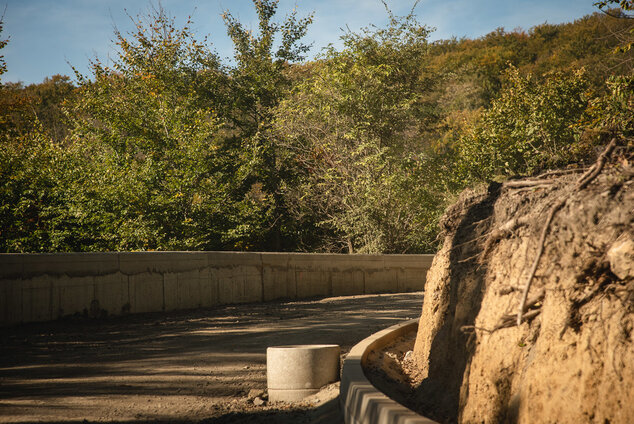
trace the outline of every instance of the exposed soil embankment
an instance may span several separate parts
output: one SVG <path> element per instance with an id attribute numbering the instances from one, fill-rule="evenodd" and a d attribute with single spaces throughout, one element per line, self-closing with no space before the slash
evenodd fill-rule
<path id="1" fill-rule="evenodd" d="M 411 360 L 405 362 L 415 389 L 412 401 L 426 415 L 445 422 L 481 423 L 515 422 L 526 423 L 634 423 L 634 202 L 632 157 L 621 150 L 584 184 L 593 169 L 570 170 L 490 186 L 487 190 L 464 192 L 442 221 L 444 244 L 428 274 L 421 320 Z M 520 325 L 516 324 L 519 306 L 529 279 L 530 283 Z M 542 246 L 543 250 L 532 277 L 531 270 Z"/>

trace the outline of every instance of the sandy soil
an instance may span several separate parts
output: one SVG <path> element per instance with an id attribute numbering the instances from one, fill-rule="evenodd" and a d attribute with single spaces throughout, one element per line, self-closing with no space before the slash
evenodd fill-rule
<path id="1" fill-rule="evenodd" d="M 440 222 L 444 243 L 427 275 L 424 301 L 417 338 L 413 348 L 412 387 L 413 408 L 438 421 L 453 423 L 570 423 L 634 424 L 634 157 L 623 150 L 599 172 L 593 172 L 596 168 L 559 171 L 464 192 Z M 523 308 L 519 326 L 517 322 L 520 304 Z"/>
<path id="2" fill-rule="evenodd" d="M 401 321 L 419 316 L 423 293 L 407 294 L 339 297 L 310 301 L 241 305 L 167 314 L 147 314 L 99 320 L 71 320 L 6 328 L 0 333 L 2 352 L 0 356 L 0 422 L 44 422 L 57 423 L 80 422 L 195 422 L 218 423 L 259 422 L 283 423 L 326 422 L 333 424 L 342 421 L 338 406 L 338 384 L 328 386 L 317 395 L 297 404 L 270 403 L 266 402 L 266 347 L 283 344 L 334 343 L 341 345 L 343 357 L 355 343 L 373 333 Z"/>
<path id="3" fill-rule="evenodd" d="M 376 386 L 393 398 L 422 414 L 444 423 L 533 423 L 585 423 L 634 424 L 634 217 L 634 157 L 621 156 L 608 165 L 591 183 L 581 187 L 579 183 L 589 171 L 549 173 L 539 177 L 490 185 L 487 191 L 465 192 L 445 214 L 441 223 L 445 237 L 443 248 L 437 253 L 427 277 L 424 303 L 416 339 L 411 334 L 370 355 L 366 373 Z M 517 325 L 517 310 L 524 305 L 521 324 Z M 526 303 L 521 302 L 522 293 L 526 293 Z"/>
<path id="4" fill-rule="evenodd" d="M 383 348 L 371 351 L 368 355 L 364 367 L 364 373 L 374 386 L 394 400 L 411 409 L 416 400 L 414 394 L 414 382 L 411 377 L 416 374 L 413 369 L 415 366 L 412 356 L 412 352 L 416 338 L 416 331 L 412 331 L 394 340 Z"/>

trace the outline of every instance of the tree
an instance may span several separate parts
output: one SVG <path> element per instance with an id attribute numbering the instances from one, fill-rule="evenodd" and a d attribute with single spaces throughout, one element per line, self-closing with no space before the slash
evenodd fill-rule
<path id="1" fill-rule="evenodd" d="M 6 73 L 7 69 L 6 63 L 4 59 L 4 55 L 0 55 L 0 76 Z M 0 39 L 0 50 L 4 48 L 8 43 L 10 39 Z M 4 22 L 4 12 L 1 18 L 0 16 L 0 34 L 2 34 Z"/>
<path id="2" fill-rule="evenodd" d="M 92 62 L 93 81 L 77 73 L 80 84 L 78 95 L 69 112 L 74 122 L 72 138 L 76 152 L 84 161 L 70 202 L 73 219 L 81 221 L 79 248 L 83 250 L 129 250 L 166 249 L 191 250 L 221 248 L 220 235 L 228 213 L 222 185 L 218 176 L 225 160 L 216 153 L 221 143 L 218 138 L 221 125 L 213 93 L 222 71 L 218 58 L 205 46 L 194 39 L 188 24 L 180 30 L 162 8 L 152 10 L 146 21 L 139 17 L 135 18 L 136 30 L 129 35 L 114 31 L 119 51 L 112 67 L 105 66 L 97 60 Z"/>
<path id="3" fill-rule="evenodd" d="M 629 75 L 627 76 L 614 76 L 609 78 L 606 82 L 609 92 L 605 95 L 594 99 L 590 102 L 589 113 L 590 118 L 587 125 L 599 132 L 606 139 L 616 136 L 623 140 L 625 140 L 630 148 L 634 145 L 634 76 Z"/>
<path id="4" fill-rule="evenodd" d="M 604 0 L 593 3 L 594 5 L 607 14 L 621 18 L 634 18 L 631 14 L 627 12 L 634 11 L 634 1 L 630 0 Z M 612 11 L 609 6 L 614 6 L 615 4 L 620 10 Z"/>
<path id="5" fill-rule="evenodd" d="M 271 111 L 290 85 L 285 73 L 292 60 L 300 60 L 307 47 L 298 42 L 305 33 L 311 18 L 297 19 L 294 12 L 281 24 L 272 22 L 277 6 L 277 1 L 255 1 L 260 33 L 255 37 L 227 12 L 224 16 L 228 33 L 235 45 L 236 66 L 225 66 L 205 43 L 197 42 L 188 25 L 180 30 L 162 8 L 153 9 L 147 18 L 133 18 L 137 29 L 131 34 L 114 33 L 119 51 L 113 66 L 108 67 L 96 60 L 92 63 L 93 81 L 79 74 L 80 87 L 77 98 L 69 112 L 75 123 L 72 136 L 79 155 L 94 158 L 86 169 L 74 196 L 75 208 L 83 217 L 97 249 L 224 249 L 277 248 L 284 212 L 280 209 L 279 188 L 284 176 L 278 164 L 275 146 L 266 136 L 271 120 Z M 282 38 L 278 46 L 273 42 L 278 34 Z"/>
<path id="6" fill-rule="evenodd" d="M 429 30 L 412 16 L 396 17 L 388 11 L 389 25 L 343 34 L 344 49 L 327 48 L 317 60 L 302 64 L 308 48 L 302 41 L 313 16 L 276 19 L 278 4 L 276 0 L 253 0 L 259 22 L 252 32 L 226 11 L 223 17 L 235 50 L 233 63 L 223 63 L 207 41 L 198 41 L 187 24 L 180 29 L 160 6 L 145 17 L 131 17 L 136 29 L 130 33 L 114 32 L 118 52 L 111 67 L 94 59 L 90 76 L 77 75 L 77 89 L 65 76 L 54 76 L 37 85 L 3 84 L 0 89 L 0 148 L 1 247 L 11 251 L 183 249 L 308 250 L 363 252 L 430 252 L 435 248 L 436 223 L 441 210 L 457 190 L 478 181 L 528 173 L 582 159 L 605 133 L 631 137 L 631 77 L 613 77 L 605 88 L 606 75 L 627 71 L 609 51 L 620 43 L 609 33 L 628 27 L 626 21 L 596 13 L 570 24 L 541 25 L 528 31 L 496 31 L 480 39 L 428 42 Z M 587 72 L 575 70 L 585 63 Z"/>
<path id="7" fill-rule="evenodd" d="M 0 86 L 0 132 L 4 138 L 9 138 L 23 136 L 34 130 L 46 133 L 57 142 L 61 142 L 68 133 L 68 123 L 63 111 L 63 105 L 71 99 L 74 94 L 75 88 L 67 76 L 55 75 L 46 79 L 42 83 L 29 85 L 24 87 L 22 83 L 5 83 Z"/>
<path id="8" fill-rule="evenodd" d="M 541 80 L 531 74 L 522 77 L 517 68 L 511 67 L 507 70 L 509 82 L 498 98 L 493 101 L 491 107 L 485 110 L 476 121 L 466 127 L 465 133 L 455 143 L 457 179 L 464 179 L 456 185 L 463 187 L 474 181 L 488 180 L 500 176 L 530 174 L 545 168 L 564 165 L 582 158 L 588 154 L 588 146 L 579 142 L 583 130 L 581 123 L 588 118 L 586 112 L 589 99 L 587 91 L 588 83 L 583 70 L 571 72 L 556 72 L 548 74 Z"/>
<path id="9" fill-rule="evenodd" d="M 31 134 L 14 138 L 4 138 L 0 144 L 0 252 L 30 252 L 47 251 L 53 247 L 51 241 L 51 227 L 48 220 L 54 215 L 53 211 L 59 204 L 59 193 L 55 179 L 57 174 L 54 165 L 58 152 L 41 134 Z"/>
<path id="10" fill-rule="evenodd" d="M 431 104 L 426 101 L 425 95 L 434 82 L 428 71 L 428 28 L 416 21 L 412 13 L 402 18 L 389 14 L 390 22 L 387 28 L 372 27 L 359 34 L 348 33 L 343 36 L 344 47 L 342 51 L 329 48 L 308 79 L 298 85 L 290 97 L 282 102 L 277 112 L 276 133 L 297 168 L 297 182 L 285 189 L 285 197 L 290 213 L 298 222 L 317 226 L 321 232 L 316 248 L 322 250 L 372 253 L 426 251 L 431 249 L 435 206 L 434 195 L 422 181 L 426 166 L 421 138 L 434 116 Z"/>
<path id="11" fill-rule="evenodd" d="M 634 19 L 634 1 L 630 0 L 605 0 L 603 1 L 595 2 L 594 5 L 611 17 L 623 20 L 630 20 Z M 618 38 L 621 44 L 613 51 L 616 53 L 629 54 L 629 57 L 624 59 L 624 63 L 628 63 L 630 72 L 634 67 L 634 60 L 631 55 L 632 47 L 634 44 L 634 25 L 630 24 L 626 28 L 612 33 Z M 610 6 L 618 5 L 618 9 L 610 9 Z"/>
<path id="12" fill-rule="evenodd" d="M 278 0 L 253 0 L 258 17 L 258 33 L 248 30 L 227 10 L 223 15 L 227 31 L 234 45 L 234 56 L 236 64 L 229 72 L 226 101 L 222 104 L 223 114 L 228 120 L 231 137 L 226 140 L 226 154 L 234 155 L 238 167 L 232 174 L 232 197 L 235 209 L 233 228 L 225 237 L 237 248 L 251 248 L 258 245 L 267 250 L 280 250 L 284 247 L 292 247 L 293 243 L 289 228 L 290 224 L 281 196 L 281 190 L 288 173 L 275 141 L 270 134 L 274 110 L 290 89 L 292 81 L 288 74 L 293 62 L 301 61 L 310 47 L 300 42 L 312 20 L 312 15 L 299 19 L 295 10 L 280 23 L 273 21 L 278 5 Z"/>

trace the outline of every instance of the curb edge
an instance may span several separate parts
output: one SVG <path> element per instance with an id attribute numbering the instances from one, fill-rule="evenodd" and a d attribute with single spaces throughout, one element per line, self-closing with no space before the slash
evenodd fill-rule
<path id="1" fill-rule="evenodd" d="M 366 377 L 363 371 L 363 366 L 370 351 L 383 347 L 395 339 L 411 331 L 416 331 L 419 319 L 413 319 L 390 327 L 373 334 L 355 345 L 344 360 L 341 379 L 340 394 L 341 409 L 346 424 L 437 424 L 436 422 L 418 414 L 388 397 L 374 386 Z"/>

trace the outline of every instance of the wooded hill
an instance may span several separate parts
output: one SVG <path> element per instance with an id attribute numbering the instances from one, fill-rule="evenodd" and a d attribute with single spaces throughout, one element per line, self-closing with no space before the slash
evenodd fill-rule
<path id="1" fill-rule="evenodd" d="M 616 135 L 622 148 L 631 152 L 633 131 L 632 19 L 624 19 L 629 3 L 562 25 L 543 24 L 529 30 L 495 31 L 479 39 L 429 41 L 430 29 L 413 16 L 392 16 L 388 26 L 342 35 L 343 49 L 326 48 L 314 62 L 303 59 L 308 49 L 301 41 L 312 18 L 293 15 L 276 22 L 276 1 L 253 1 L 259 17 L 258 33 L 251 33 L 227 11 L 223 18 L 235 48 L 234 64 L 224 63 L 207 41 L 199 41 L 190 29 L 191 22 L 179 28 L 164 9 L 155 10 L 149 17 L 135 17 L 136 31 L 114 34 L 119 53 L 111 67 L 93 60 L 91 75 L 55 76 L 33 85 L 6 83 L 0 87 L 0 252 L 147 250 L 259 250 L 408 253 L 435 251 L 438 220 L 443 208 L 466 186 L 591 160 L 597 147 Z"/>

